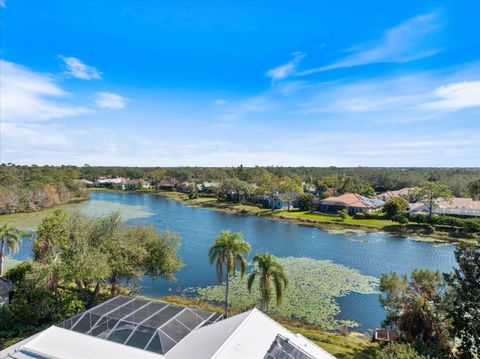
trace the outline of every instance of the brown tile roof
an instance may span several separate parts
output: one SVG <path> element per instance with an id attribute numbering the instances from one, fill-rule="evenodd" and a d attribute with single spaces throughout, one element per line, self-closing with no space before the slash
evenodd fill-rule
<path id="1" fill-rule="evenodd" d="M 319 202 L 322 204 L 329 204 L 333 205 L 335 204 L 339 204 L 350 207 L 363 208 L 374 208 L 375 206 L 369 201 L 364 197 L 358 194 L 354 193 L 346 193 L 339 196 L 331 197 L 324 199 Z"/>

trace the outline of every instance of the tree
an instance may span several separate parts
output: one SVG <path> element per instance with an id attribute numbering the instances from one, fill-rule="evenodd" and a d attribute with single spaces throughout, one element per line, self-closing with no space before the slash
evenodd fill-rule
<path id="1" fill-rule="evenodd" d="M 235 275 L 236 266 L 238 265 L 240 269 L 240 274 L 242 278 L 246 271 L 247 259 L 250 249 L 250 245 L 244 241 L 242 234 L 239 232 L 233 234 L 229 231 L 222 231 L 216 238 L 214 243 L 210 248 L 208 254 L 210 264 L 216 264 L 216 269 L 218 280 L 222 284 L 224 275 L 223 277 L 224 265 L 225 267 L 225 281 L 226 285 L 224 310 L 226 318 L 228 315 L 229 282 L 230 276 Z"/>
<path id="2" fill-rule="evenodd" d="M 478 357 L 480 354 L 480 247 L 475 246 L 459 245 L 455 250 L 455 256 L 458 264 L 458 268 L 453 268 L 452 274 L 443 274 L 450 287 L 452 299 L 448 308 L 448 315 L 452 321 L 452 336 L 460 341 L 460 345 L 458 348 L 459 357 L 464 358 Z"/>
<path id="3" fill-rule="evenodd" d="M 440 273 L 421 269 L 413 271 L 409 279 L 405 274 L 400 276 L 396 273 L 382 274 L 380 281 L 380 303 L 386 311 L 386 318 L 382 324 L 388 327 L 399 329 L 406 340 L 413 343 L 420 343 L 433 348 L 439 348 L 446 351 L 450 349 L 444 320 L 446 312 L 443 297 L 445 284 Z"/>
<path id="4" fill-rule="evenodd" d="M 470 182 L 467 186 L 468 192 L 472 199 L 479 200 L 480 200 L 480 179 L 477 179 L 477 180 Z"/>
<path id="5" fill-rule="evenodd" d="M 314 203 L 315 196 L 311 194 L 304 194 L 300 196 L 298 202 L 299 209 L 303 211 L 311 211 Z"/>
<path id="6" fill-rule="evenodd" d="M 287 201 L 287 209 L 289 212 L 291 205 L 291 203 L 299 194 L 303 192 L 300 182 L 298 179 L 288 178 L 290 177 L 286 177 L 281 180 L 279 187 L 279 189 L 281 193 L 281 197 Z"/>
<path id="7" fill-rule="evenodd" d="M 447 200 L 452 197 L 452 193 L 450 189 L 447 185 L 439 183 L 433 182 L 426 182 L 414 191 L 414 195 L 418 200 L 419 202 L 424 203 L 427 207 L 430 218 L 439 198 Z"/>
<path id="8" fill-rule="evenodd" d="M 109 287 L 112 295 L 117 293 L 119 282 L 125 287 L 146 275 L 156 278 L 160 277 L 169 280 L 174 280 L 173 273 L 183 266 L 177 254 L 180 237 L 165 231 L 159 235 L 153 227 L 123 225 L 117 212 L 100 218 L 90 218 L 75 214 L 67 215 L 62 211 L 57 211 L 45 218 L 39 227 L 39 234 L 34 246 L 35 257 L 29 277 L 36 286 L 55 294 L 59 285 L 76 286 L 87 308 L 96 305 L 100 292 Z"/>
<path id="9" fill-rule="evenodd" d="M 283 300 L 285 290 L 288 284 L 287 278 L 284 272 L 283 266 L 279 263 L 278 259 L 269 253 L 264 253 L 262 254 L 256 254 L 253 259 L 253 262 L 255 266 L 255 270 L 250 275 L 247 283 L 250 293 L 256 278 L 258 278 L 261 298 L 261 310 L 267 313 L 272 296 L 272 282 L 275 292 L 277 305 L 281 304 Z"/>
<path id="10" fill-rule="evenodd" d="M 404 198 L 400 197 L 392 197 L 387 200 L 384 206 L 384 210 L 388 218 L 392 218 L 398 215 L 403 215 L 405 212 L 409 207 L 408 203 Z"/>
<path id="11" fill-rule="evenodd" d="M 337 211 L 337 213 L 340 218 L 342 222 L 348 217 L 348 211 L 346 209 L 342 209 L 342 210 Z"/>
<path id="12" fill-rule="evenodd" d="M 231 195 L 236 194 L 238 198 L 238 201 L 240 204 L 245 196 L 250 194 L 254 192 L 254 187 L 248 183 L 238 179 L 234 178 L 235 179 L 230 179 L 223 182 L 220 189 L 220 193 L 226 195 Z"/>
<path id="13" fill-rule="evenodd" d="M 7 254 L 14 253 L 18 252 L 21 241 L 21 236 L 19 230 L 7 224 L 0 227 L 0 278 L 4 273 L 4 265 L 5 249 L 7 250 Z"/>

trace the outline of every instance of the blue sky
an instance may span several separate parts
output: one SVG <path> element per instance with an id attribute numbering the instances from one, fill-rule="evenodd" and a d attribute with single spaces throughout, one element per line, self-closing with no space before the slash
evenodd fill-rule
<path id="1" fill-rule="evenodd" d="M 158 166 L 231 166 L 237 165 L 350 166 L 480 166 L 480 3 L 473 1 L 377 1 L 233 2 L 81 1 L 0 0 L 0 27 L 1 123 L 0 162 L 47 164 Z"/>

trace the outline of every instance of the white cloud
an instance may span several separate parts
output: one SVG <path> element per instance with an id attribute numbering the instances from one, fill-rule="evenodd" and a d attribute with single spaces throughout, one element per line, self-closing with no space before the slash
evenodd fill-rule
<path id="1" fill-rule="evenodd" d="M 105 108 L 113 110 L 116 110 L 124 108 L 129 100 L 129 99 L 118 94 L 113 93 L 109 92 L 98 92 L 94 95 L 96 95 L 95 104 L 100 108 Z"/>
<path id="2" fill-rule="evenodd" d="M 480 107 L 480 81 L 464 81 L 442 86 L 435 90 L 435 96 L 441 99 L 435 101 L 426 103 L 420 106 L 422 108 L 436 110 L 460 110 L 475 107 Z"/>
<path id="3" fill-rule="evenodd" d="M 223 99 L 216 99 L 214 102 L 215 104 L 220 106 L 223 105 L 227 104 L 227 101 Z"/>
<path id="4" fill-rule="evenodd" d="M 280 80 L 285 78 L 295 72 L 297 67 L 300 62 L 305 56 L 305 54 L 301 52 L 292 52 L 293 59 L 287 63 L 275 68 L 268 71 L 266 75 L 274 80 Z"/>
<path id="5" fill-rule="evenodd" d="M 89 66 L 84 63 L 77 58 L 73 57 L 67 57 L 60 55 L 60 57 L 64 62 L 66 66 L 67 74 L 72 77 L 79 79 L 86 80 L 97 79 L 101 79 L 101 74 L 95 67 Z"/>
<path id="6" fill-rule="evenodd" d="M 27 68 L 8 61 L 0 60 L 0 72 L 2 80 L 2 86 L 0 86 L 0 98 L 1 104 L 0 113 L 3 121 L 30 121 L 56 119 L 82 114 L 88 112 L 88 109 L 82 106 L 72 105 L 58 101 L 69 95 L 56 84 L 53 78 L 45 74 L 35 72 Z"/>
<path id="7" fill-rule="evenodd" d="M 433 55 L 438 52 L 438 48 L 432 45 L 433 40 L 431 35 L 439 28 L 437 13 L 430 13 L 409 19 L 398 26 L 388 29 L 384 35 L 381 41 L 373 45 L 361 45 L 351 49 L 352 54 L 332 64 L 300 72 L 299 75 L 306 75 L 341 68 L 351 67 L 375 63 L 403 63 L 427 57 Z"/>

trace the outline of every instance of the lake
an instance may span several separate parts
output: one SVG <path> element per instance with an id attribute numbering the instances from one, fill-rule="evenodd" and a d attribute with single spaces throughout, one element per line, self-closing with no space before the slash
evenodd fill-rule
<path id="1" fill-rule="evenodd" d="M 305 257 L 321 260 L 331 260 L 333 263 L 357 270 L 364 275 L 379 277 L 383 273 L 393 271 L 407 274 L 416 268 L 426 268 L 431 270 L 450 271 L 455 262 L 453 253 L 454 245 L 448 244 L 429 243 L 393 236 L 380 232 L 361 234 L 350 233 L 346 234 L 332 233 L 318 229 L 291 223 L 275 221 L 255 216 L 242 216 L 196 207 L 191 207 L 158 195 L 100 192 L 93 192 L 90 200 L 73 206 L 86 214 L 100 215 L 117 208 L 128 223 L 153 225 L 160 231 L 167 228 L 181 235 L 182 239 L 179 255 L 186 266 L 176 274 L 177 281 L 173 283 L 162 280 L 152 280 L 145 278 L 141 283 L 140 293 L 151 296 L 180 293 L 185 289 L 191 287 L 201 287 L 217 284 L 214 266 L 209 265 L 207 255 L 208 249 L 217 234 L 222 230 L 240 231 L 251 246 L 251 256 L 258 252 L 269 252 L 278 257 Z M 362 330 L 374 328 L 379 325 L 384 316 L 383 309 L 378 305 L 378 294 L 362 294 L 351 292 L 346 295 L 335 299 L 341 310 L 336 318 L 356 321 Z M 24 259 L 31 255 L 30 244 L 26 241 L 15 258 Z"/>

